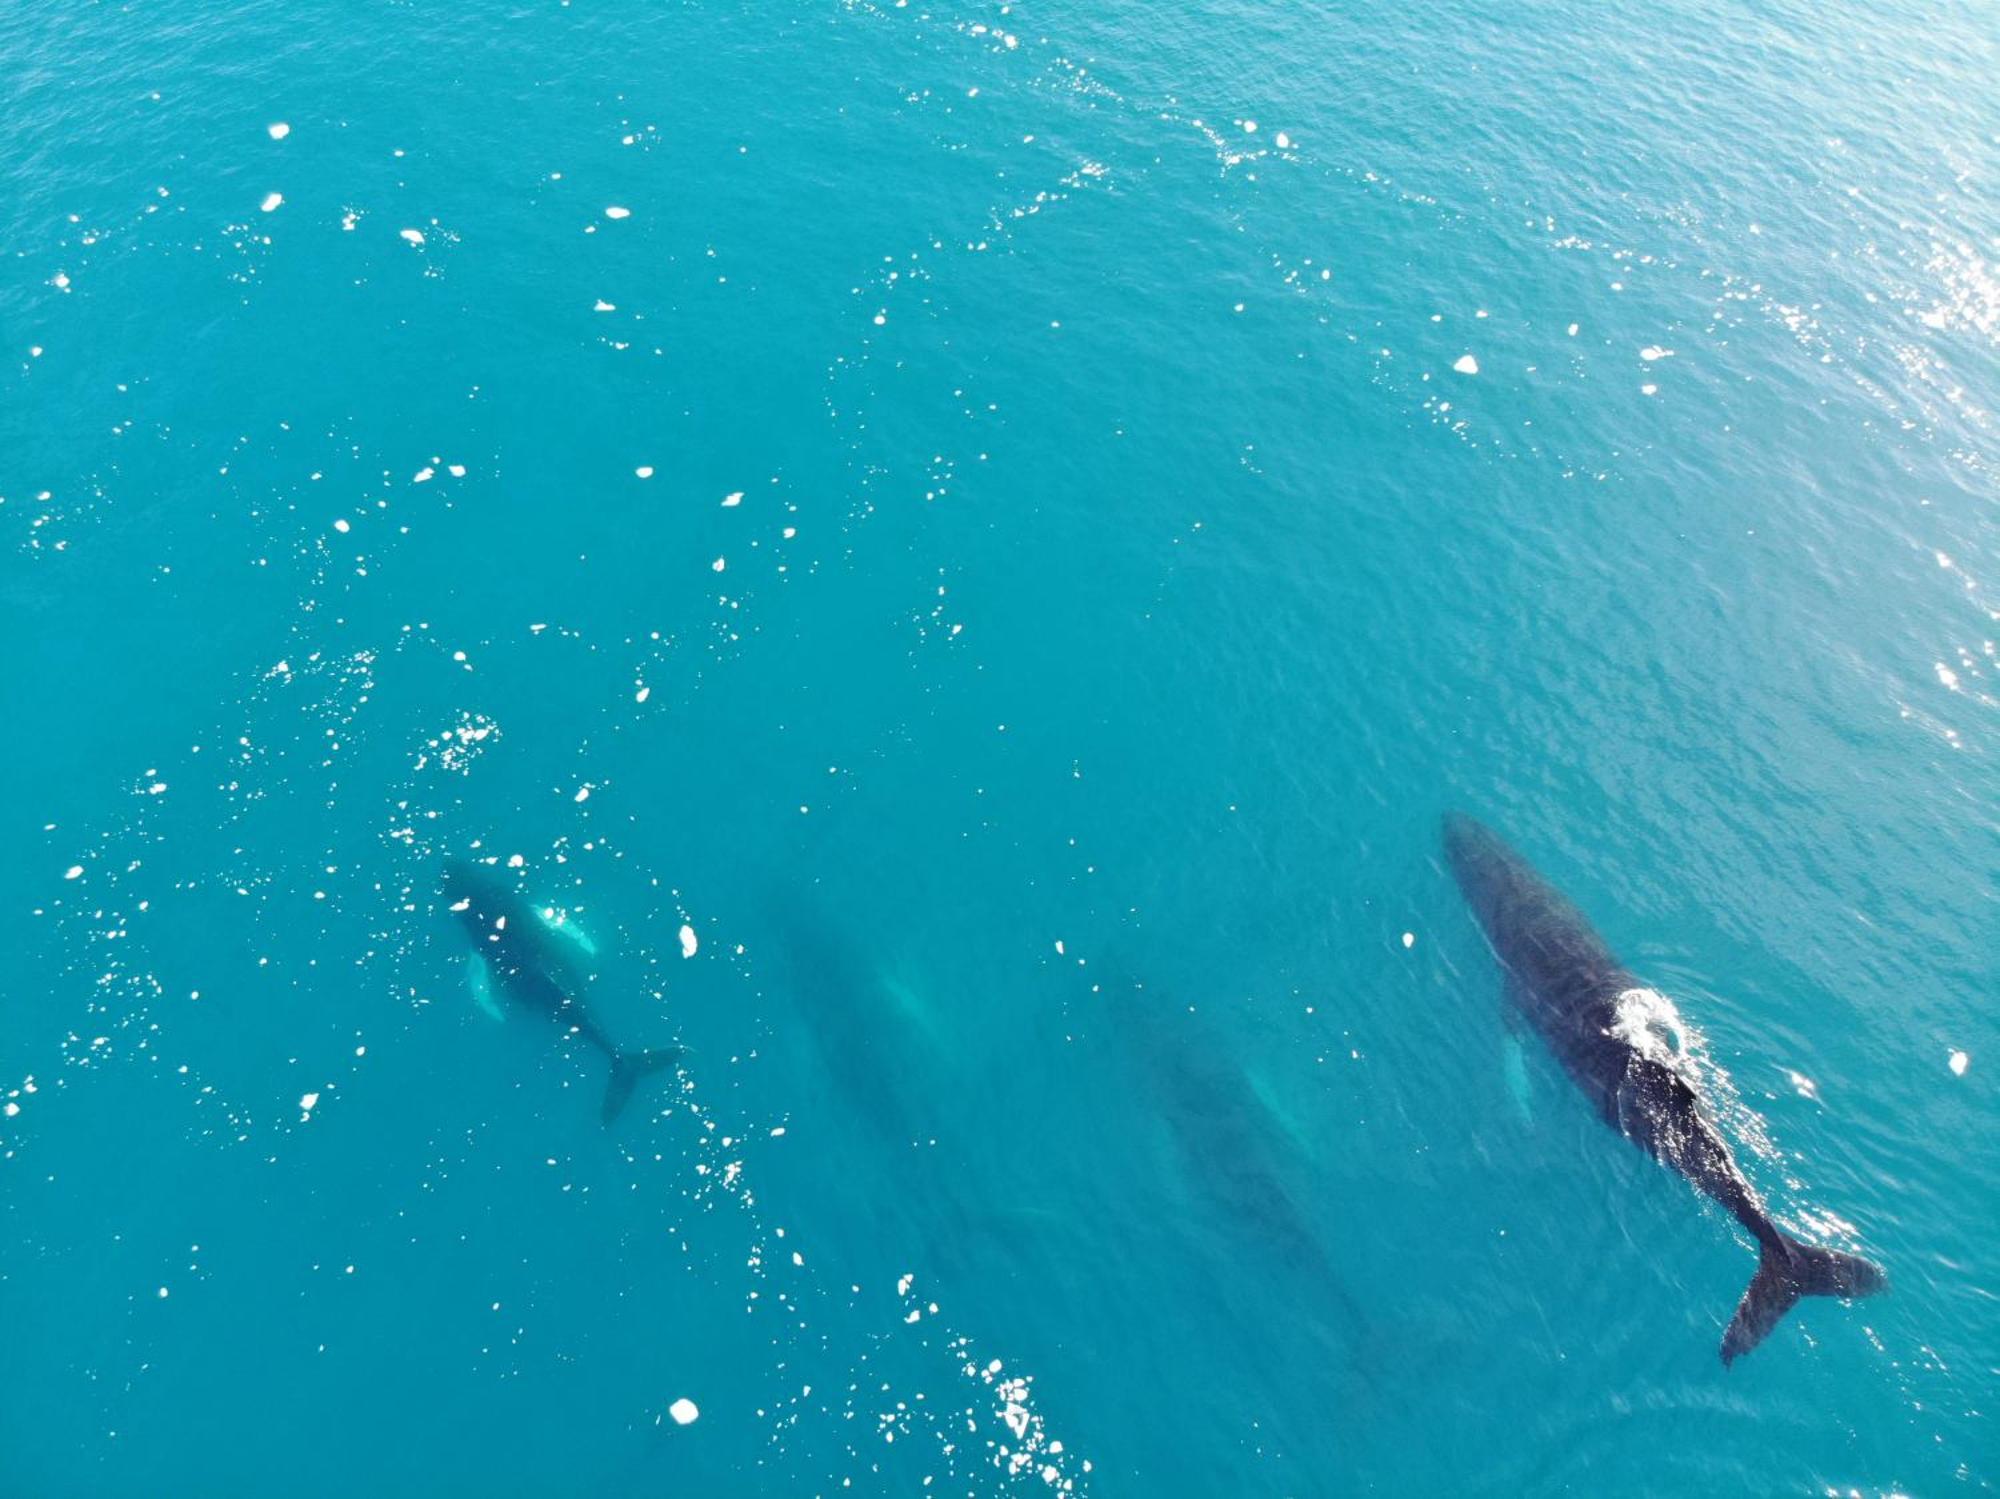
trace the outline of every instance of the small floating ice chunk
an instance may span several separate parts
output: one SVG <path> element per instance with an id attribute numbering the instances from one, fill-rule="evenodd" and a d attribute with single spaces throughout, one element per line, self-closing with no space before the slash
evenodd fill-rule
<path id="1" fill-rule="evenodd" d="M 669 1406 L 669 1414 L 677 1425 L 688 1426 L 698 1419 L 699 1411 L 696 1403 L 686 1397 L 679 1397 Z"/>
<path id="2" fill-rule="evenodd" d="M 267 126 L 267 132 L 272 140 L 282 140 L 289 135 L 291 128 L 287 122 L 277 121 Z"/>
<path id="3" fill-rule="evenodd" d="M 404 228 L 399 231 L 400 238 L 414 246 L 422 246 L 425 242 L 425 237 L 420 230 L 413 228 Z"/>
<path id="4" fill-rule="evenodd" d="M 320 1098 L 320 1094 L 316 1091 L 311 1091 L 302 1095 L 299 1101 L 299 1106 L 304 1114 L 309 1115 L 316 1106 Z"/>
<path id="5" fill-rule="evenodd" d="M 1935 665 L 1936 674 L 1940 683 L 1948 689 L 1954 691 L 1959 690 L 1959 678 L 1956 672 L 1946 664 L 1938 661 Z"/>
<path id="6" fill-rule="evenodd" d="M 415 484 L 428 482 L 434 478 L 434 469 L 426 465 L 414 474 L 411 482 Z"/>
<path id="7" fill-rule="evenodd" d="M 640 685 L 635 692 L 635 702 L 642 704 L 646 702 L 650 695 L 650 686 Z"/>
<path id="8" fill-rule="evenodd" d="M 651 479 L 656 471 L 652 465 L 639 465 L 634 470 L 636 477 L 642 480 Z"/>
<path id="9" fill-rule="evenodd" d="M 1674 356 L 1675 351 L 1658 345 L 1648 345 L 1640 350 L 1640 356 L 1646 363 Z"/>
<path id="10" fill-rule="evenodd" d="M 79 864 L 71 866 L 67 869 L 64 876 L 65 880 L 75 880 L 81 877 L 84 872 L 83 866 Z"/>
<path id="11" fill-rule="evenodd" d="M 283 204 L 284 198 L 281 192 L 272 191 L 265 196 L 260 205 L 260 211 L 267 213 L 273 212 Z"/>
<path id="12" fill-rule="evenodd" d="M 1963 1076 L 1969 1067 L 1969 1055 L 1961 1050 L 1953 1050 L 1950 1055 L 1948 1065 L 1954 1075 Z"/>
<path id="13" fill-rule="evenodd" d="M 170 1294 L 169 1288 L 163 1285 L 157 1288 L 157 1297 L 160 1299 L 167 1299 Z"/>
<path id="14" fill-rule="evenodd" d="M 1402 935 L 1402 945 L 1406 950 L 1414 947 L 1416 940 L 1415 934 L 1410 931 L 1405 931 Z"/>
<path id="15" fill-rule="evenodd" d="M 582 803 L 588 800 L 592 789 L 590 785 L 586 784 L 576 790 L 573 799 L 575 803 Z"/>
<path id="16" fill-rule="evenodd" d="M 1286 132 L 1280 130 L 1275 137 L 1276 146 L 1281 149 L 1289 149 L 1292 145 L 1292 140 Z"/>
<path id="17" fill-rule="evenodd" d="M 467 472 L 465 464 L 454 464 L 448 465 L 447 471 L 453 478 L 463 478 Z"/>
<path id="18" fill-rule="evenodd" d="M 615 220 L 621 220 L 630 217 L 631 209 L 618 205 L 610 205 L 604 211 L 606 217 Z"/>
<path id="19" fill-rule="evenodd" d="M 346 533 L 350 530 L 350 522 L 345 518 L 336 518 L 333 523 L 333 527 L 337 532 Z"/>
<path id="20" fill-rule="evenodd" d="M 20 1104 L 11 1100 L 5 1104 L 4 1109 L 0 1109 L 0 1113 L 4 1113 L 6 1117 L 16 1117 L 20 1112 Z"/>
<path id="21" fill-rule="evenodd" d="M 612 312 L 616 310 L 615 304 L 600 298 L 594 302 L 593 310 L 600 313 Z"/>
<path id="22" fill-rule="evenodd" d="M 718 556 L 711 564 L 712 571 L 719 573 L 725 572 L 726 566 L 726 558 Z"/>
<path id="23" fill-rule="evenodd" d="M 1657 384 L 1651 383 L 1645 383 L 1640 387 L 1642 395 L 1649 396 L 1656 395 L 1658 388 Z"/>
<path id="24" fill-rule="evenodd" d="M 679 931 L 679 940 L 683 958 L 689 958 L 695 956 L 698 949 L 698 937 L 691 925 L 683 923 Z"/>
<path id="25" fill-rule="evenodd" d="M 723 508 L 734 508 L 740 505 L 745 495 L 742 491 L 736 491 L 725 496 L 721 503 Z"/>
<path id="26" fill-rule="evenodd" d="M 1468 353 L 1461 356 L 1455 363 L 1453 367 L 1456 372 L 1470 376 L 1479 374 L 1479 365 L 1474 355 Z"/>

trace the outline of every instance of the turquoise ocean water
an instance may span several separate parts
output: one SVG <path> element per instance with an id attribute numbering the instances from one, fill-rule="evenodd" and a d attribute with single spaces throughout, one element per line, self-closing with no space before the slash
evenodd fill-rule
<path id="1" fill-rule="evenodd" d="M 0 755 L 0 1495 L 17 1496 L 1961 1494 L 1997 1480 L 2000 671 L 2000 41 L 1984 5 L 1363 6 L 733 3 L 15 4 L 0 9 L 0 679 L 9 720 Z M 1886 1265 L 1886 1298 L 1807 1304 L 1728 1372 L 1715 1348 L 1755 1258 L 1736 1227 L 1601 1126 L 1541 1049 L 1509 1038 L 1497 970 L 1439 857 L 1437 822 L 1454 807 L 1502 827 L 1674 1004 L 1742 1163 L 1789 1227 Z M 436 872 L 465 852 L 520 857 L 524 886 L 596 943 L 591 1004 L 623 1045 L 689 1045 L 686 1078 L 601 1125 L 602 1060 L 475 1004 Z"/>

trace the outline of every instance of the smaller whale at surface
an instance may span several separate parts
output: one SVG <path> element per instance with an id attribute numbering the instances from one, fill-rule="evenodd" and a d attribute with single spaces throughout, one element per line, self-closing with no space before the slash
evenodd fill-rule
<path id="1" fill-rule="evenodd" d="M 453 859 L 446 862 L 442 876 L 442 896 L 472 946 L 474 997 L 489 1008 L 494 995 L 512 1009 L 542 1017 L 604 1053 L 611 1065 L 601 1113 L 606 1125 L 618 1118 L 643 1078 L 677 1067 L 686 1051 L 680 1046 L 638 1051 L 619 1048 L 603 1031 L 583 1001 L 592 977 L 578 966 L 579 944 L 552 928 L 537 909 L 492 869 L 468 860 Z"/>
<path id="2" fill-rule="evenodd" d="M 1608 1124 L 1728 1210 L 1759 1244 L 1760 1264 L 1724 1334 L 1719 1353 L 1725 1366 L 1757 1346 L 1802 1296 L 1860 1297 L 1886 1289 L 1885 1272 L 1858 1256 L 1804 1243 L 1781 1230 L 1735 1161 L 1689 1071 L 1653 1032 L 1651 1025 L 1666 1002 L 1624 969 L 1578 910 L 1493 831 L 1463 814 L 1448 814 L 1442 827 L 1446 858 L 1505 972 L 1508 996 Z"/>

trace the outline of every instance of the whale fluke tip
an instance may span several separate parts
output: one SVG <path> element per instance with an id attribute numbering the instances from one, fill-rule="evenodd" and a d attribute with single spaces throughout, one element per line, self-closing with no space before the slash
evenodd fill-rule
<path id="1" fill-rule="evenodd" d="M 676 1046 L 635 1052 L 619 1052 L 614 1055 L 603 1103 L 602 1117 L 606 1126 L 615 1121 L 629 1101 L 638 1083 L 646 1076 L 678 1066 L 688 1049 Z"/>
<path id="2" fill-rule="evenodd" d="M 1881 1268 L 1858 1256 L 1807 1244 L 1782 1235 L 1763 1246 L 1759 1266 L 1724 1335 L 1719 1352 L 1725 1366 L 1757 1347 L 1802 1296 L 1815 1295 L 1852 1299 L 1876 1294 L 1887 1289 L 1887 1276 Z"/>

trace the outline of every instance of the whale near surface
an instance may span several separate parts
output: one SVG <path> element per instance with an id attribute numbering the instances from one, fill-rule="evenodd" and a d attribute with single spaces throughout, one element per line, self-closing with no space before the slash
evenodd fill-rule
<path id="1" fill-rule="evenodd" d="M 1507 996 L 1609 1125 L 1726 1209 L 1752 1236 L 1759 1248 L 1759 1266 L 1724 1334 L 1719 1352 L 1725 1365 L 1758 1346 L 1802 1296 L 1859 1297 L 1885 1289 L 1885 1272 L 1858 1256 L 1804 1243 L 1780 1229 L 1735 1160 L 1693 1078 L 1647 1030 L 1646 1002 L 1653 994 L 1618 961 L 1580 912 L 1497 834 L 1469 816 L 1455 813 L 1444 818 L 1443 839 L 1449 865 L 1505 972 Z"/>
<path id="2" fill-rule="evenodd" d="M 681 1046 L 637 1051 L 619 1047 L 605 1032 L 583 999 L 592 979 L 576 962 L 571 943 L 548 925 L 540 911 L 493 870 L 468 860 L 452 859 L 445 864 L 441 880 L 443 898 L 470 944 L 477 994 L 481 980 L 512 1009 L 547 1020 L 605 1055 L 611 1066 L 601 1111 L 608 1125 L 625 1109 L 641 1079 L 678 1066 L 686 1051 Z"/>

